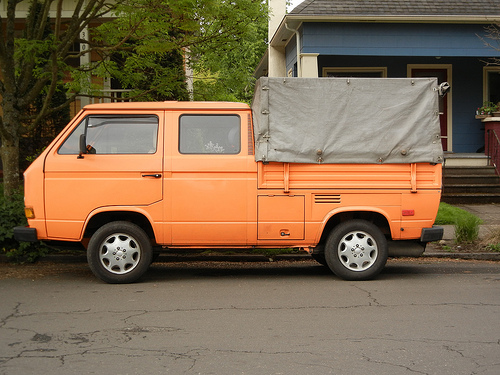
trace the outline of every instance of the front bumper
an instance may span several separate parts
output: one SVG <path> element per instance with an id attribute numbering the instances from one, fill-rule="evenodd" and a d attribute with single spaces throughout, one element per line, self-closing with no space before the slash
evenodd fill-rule
<path id="1" fill-rule="evenodd" d="M 423 228 L 421 233 L 421 237 L 420 241 L 425 243 L 429 242 L 438 241 L 442 239 L 444 234 L 444 228 L 439 226 L 434 226 L 431 228 Z"/>
<path id="2" fill-rule="evenodd" d="M 36 242 L 38 241 L 36 228 L 32 228 L 21 226 L 19 226 L 14 228 L 14 237 L 17 241 L 22 242 Z"/>

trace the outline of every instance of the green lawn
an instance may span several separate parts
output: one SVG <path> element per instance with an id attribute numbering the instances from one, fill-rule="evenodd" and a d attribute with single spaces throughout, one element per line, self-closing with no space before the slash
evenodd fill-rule
<path id="1" fill-rule="evenodd" d="M 435 223 L 437 225 L 454 225 L 458 221 L 476 218 L 476 216 L 469 212 L 460 208 L 442 202 L 440 204 L 438 212 Z"/>

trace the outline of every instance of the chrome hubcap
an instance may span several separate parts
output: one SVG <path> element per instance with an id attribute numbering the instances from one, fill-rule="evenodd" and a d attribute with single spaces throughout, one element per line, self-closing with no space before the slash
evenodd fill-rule
<path id="1" fill-rule="evenodd" d="M 141 248 L 135 239 L 127 234 L 117 233 L 109 236 L 103 241 L 100 247 L 99 257 L 102 265 L 110 272 L 116 274 L 122 274 L 130 272 L 138 265 L 141 254 Z"/>
<path id="2" fill-rule="evenodd" d="M 378 253 L 378 249 L 376 241 L 367 233 L 363 231 L 353 231 L 346 234 L 339 243 L 338 250 L 339 259 L 346 268 L 353 271 L 362 271 L 371 267 L 377 259 Z"/>

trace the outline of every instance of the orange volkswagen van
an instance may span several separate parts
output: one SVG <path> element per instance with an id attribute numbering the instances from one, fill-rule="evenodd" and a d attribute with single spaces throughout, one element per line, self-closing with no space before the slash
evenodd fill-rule
<path id="1" fill-rule="evenodd" d="M 124 283 L 136 281 L 149 268 L 154 251 L 187 248 L 299 248 L 307 251 L 342 279 L 363 280 L 375 277 L 383 268 L 389 255 L 421 255 L 427 242 L 442 239 L 442 228 L 433 226 L 440 199 L 442 153 L 437 120 L 435 81 L 418 79 L 416 93 L 409 94 L 412 108 L 401 105 L 396 116 L 391 109 L 382 108 L 385 99 L 374 104 L 380 118 L 375 124 L 368 117 L 343 125 L 349 113 L 332 110 L 328 101 L 324 104 L 297 102 L 297 96 L 308 97 L 301 81 L 287 79 L 285 84 L 270 79 L 257 85 L 253 110 L 246 104 L 222 102 L 184 102 L 116 103 L 87 105 L 67 126 L 25 172 L 25 203 L 29 227 L 15 227 L 17 240 L 53 243 L 80 242 L 86 247 L 89 265 L 96 276 L 109 283 Z M 316 101 L 328 94 L 317 89 L 337 83 L 328 79 L 319 79 L 313 88 Z M 398 81 L 392 85 L 411 91 L 416 83 Z M 430 98 L 425 104 L 414 101 L 423 93 Z M 294 84 L 303 90 L 299 93 L 286 93 Z M 339 82 L 350 90 L 359 82 Z M 281 95 L 281 101 L 274 103 L 274 97 Z"/>

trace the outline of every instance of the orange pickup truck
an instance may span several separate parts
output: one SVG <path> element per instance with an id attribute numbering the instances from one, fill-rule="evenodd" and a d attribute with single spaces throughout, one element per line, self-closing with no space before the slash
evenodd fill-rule
<path id="1" fill-rule="evenodd" d="M 168 102 L 96 104 L 85 106 L 25 172 L 25 209 L 29 227 L 14 228 L 16 240 L 52 243 L 80 242 L 86 247 L 89 266 L 97 277 L 109 283 L 124 283 L 136 281 L 149 267 L 155 251 L 186 248 L 299 248 L 305 250 L 343 279 L 363 280 L 375 277 L 384 267 L 388 256 L 419 256 L 424 250 L 426 242 L 442 239 L 443 229 L 433 225 L 440 201 L 442 151 L 439 126 L 438 98 L 440 89 L 434 79 L 334 79 L 266 78 L 258 81 L 252 108 L 245 104 L 222 102 Z"/>

